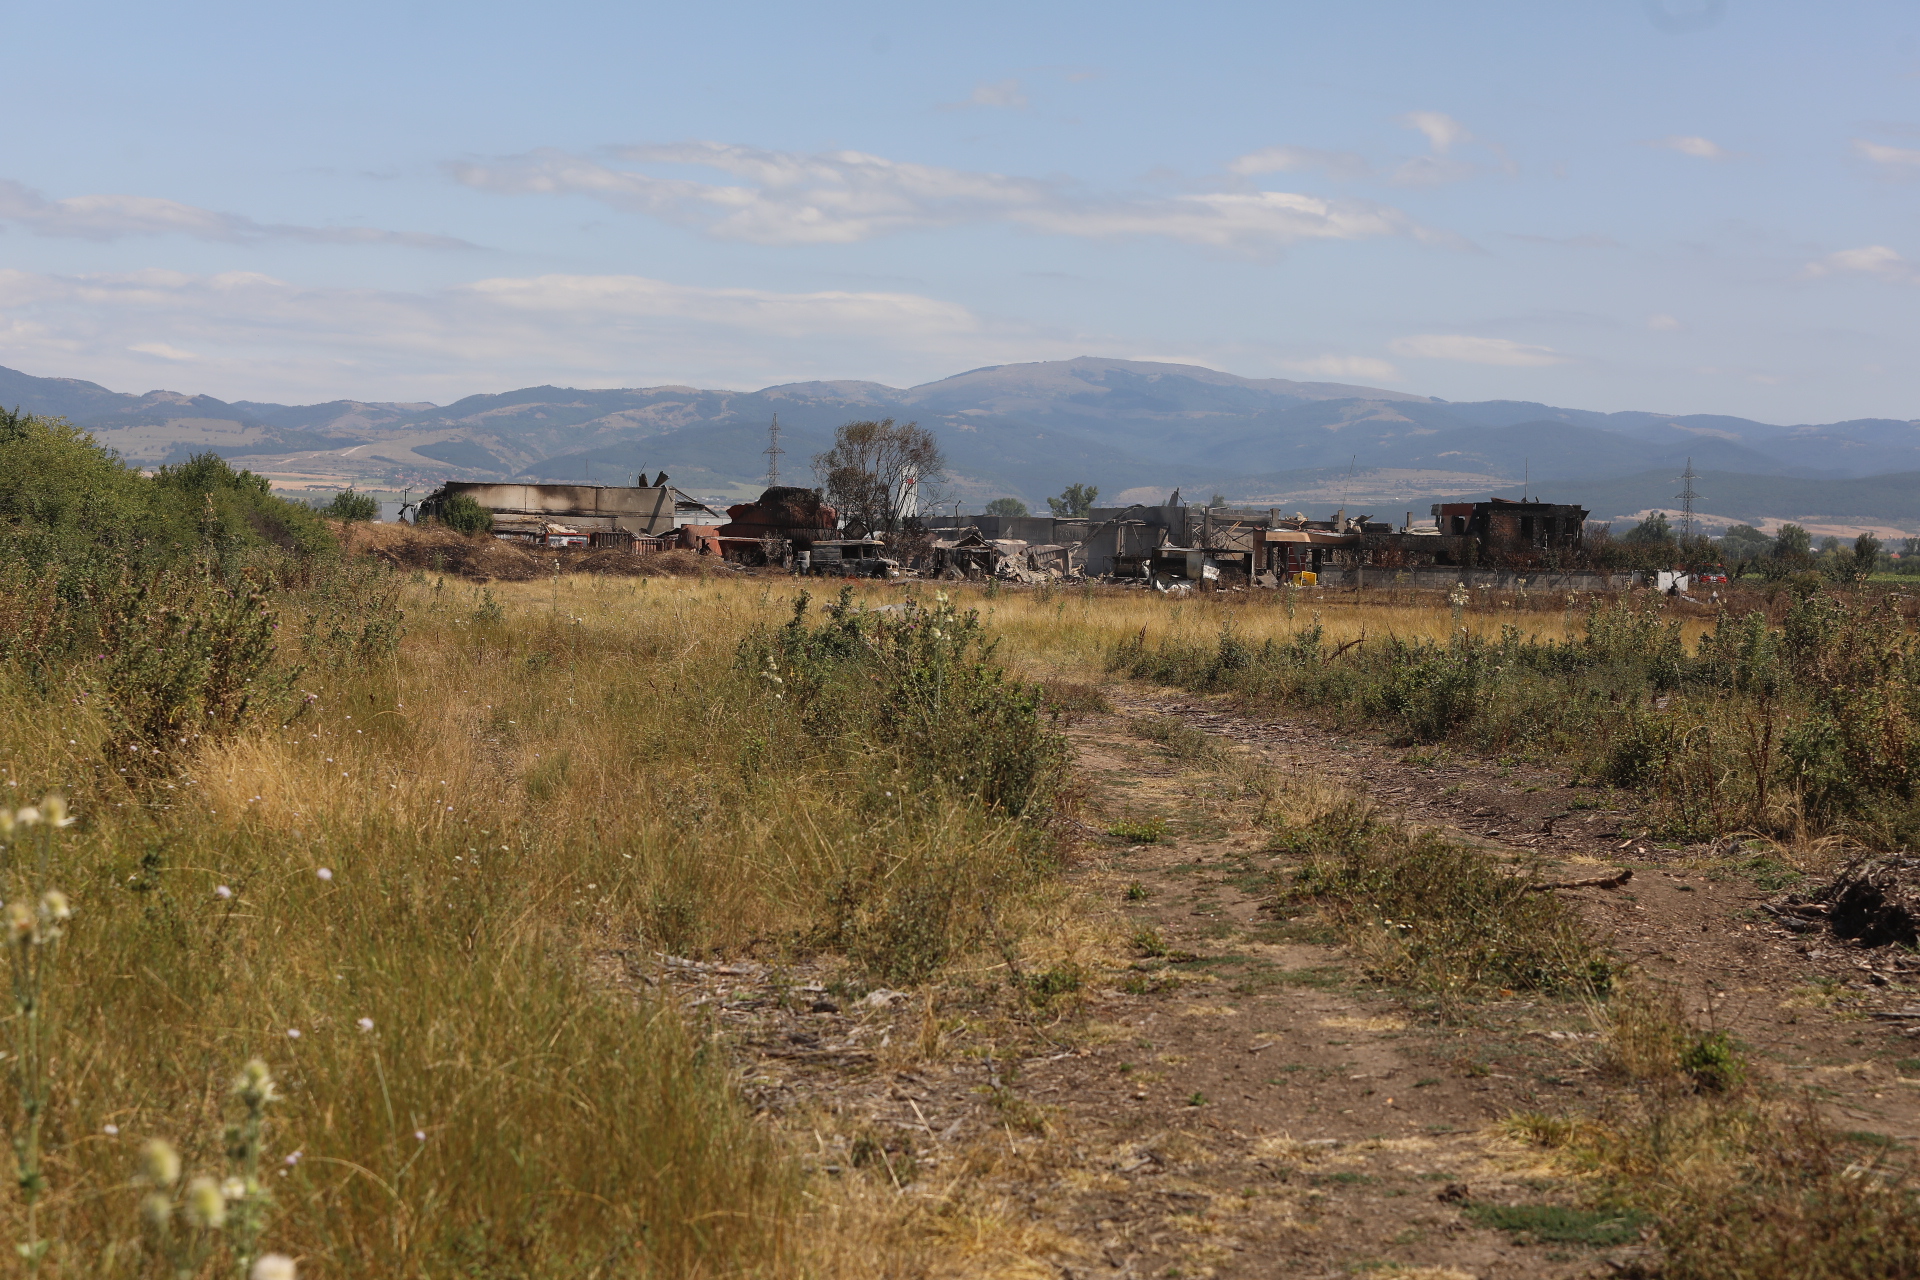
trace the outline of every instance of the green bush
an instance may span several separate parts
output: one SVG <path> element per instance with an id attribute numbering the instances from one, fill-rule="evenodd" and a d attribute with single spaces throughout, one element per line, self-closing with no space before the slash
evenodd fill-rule
<path id="1" fill-rule="evenodd" d="M 493 524 L 492 512 L 467 494 L 455 494 L 444 503 L 437 517 L 441 523 L 463 534 L 472 535 L 490 532 Z"/>
<path id="2" fill-rule="evenodd" d="M 84 432 L 60 420 L 0 410 L 0 527 L 5 529 L 4 558 L 40 568 L 62 562 L 71 602 L 89 564 L 131 558 L 148 565 L 170 563 L 210 550 L 229 573 L 247 564 L 286 572 L 290 563 L 334 550 L 335 542 L 322 520 L 307 507 L 272 496 L 268 482 L 208 452 L 146 476 Z M 278 563 L 260 557 L 284 552 Z"/>
<path id="3" fill-rule="evenodd" d="M 1108 665 L 1129 675 L 1200 691 L 1233 693 L 1252 701 L 1316 707 L 1338 722 L 1383 725 L 1405 743 L 1445 742 L 1492 754 L 1558 760 L 1577 774 L 1648 793 L 1671 832 L 1696 838 L 1740 829 L 1788 832 L 1799 821 L 1885 845 L 1920 837 L 1920 641 L 1894 602 L 1829 591 L 1809 572 L 1810 584 L 1790 584 L 1791 604 L 1778 628 L 1759 615 L 1721 614 L 1714 630 L 1690 650 L 1661 600 L 1591 606 L 1581 634 L 1563 640 L 1528 638 L 1509 625 L 1496 640 L 1459 631 L 1440 641 L 1393 638 L 1332 652 L 1317 625 L 1255 647 L 1224 626 L 1212 643 L 1174 635 L 1153 646 L 1136 637 L 1115 647 Z"/>
<path id="4" fill-rule="evenodd" d="M 348 522 L 370 521 L 377 518 L 379 509 L 378 500 L 369 495 L 362 494 L 350 487 L 334 495 L 333 499 L 321 509 L 325 515 Z"/>
<path id="5" fill-rule="evenodd" d="M 1385 823 L 1356 801 L 1279 834 L 1275 847 L 1306 860 L 1285 896 L 1317 903 L 1345 933 L 1374 977 L 1451 1002 L 1501 989 L 1584 995 L 1607 989 L 1613 964 L 1590 936 L 1574 910 L 1552 894 L 1528 891 L 1531 875 L 1517 872 L 1486 852 Z"/>
<path id="6" fill-rule="evenodd" d="M 1044 823 L 1068 760 L 1065 739 L 1045 715 L 1040 687 L 1010 678 L 998 664 L 974 612 L 961 614 L 941 595 L 929 609 L 910 599 L 899 613 L 862 610 L 847 587 L 817 626 L 809 618 L 810 600 L 803 592 L 787 625 L 753 632 L 739 646 L 735 670 L 766 718 L 765 734 L 744 753 L 748 761 L 832 760 L 833 768 L 820 781 L 855 796 L 868 814 L 868 839 L 844 858 L 818 942 L 839 947 L 874 975 L 893 982 L 918 981 L 964 947 L 1001 934 L 993 905 L 1035 884 L 1050 865 L 1050 839 Z"/>

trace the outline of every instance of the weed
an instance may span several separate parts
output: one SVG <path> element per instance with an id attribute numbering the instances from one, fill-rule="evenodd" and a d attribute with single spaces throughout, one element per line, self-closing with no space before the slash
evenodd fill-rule
<path id="1" fill-rule="evenodd" d="M 1131 940 L 1133 947 L 1143 956 L 1154 958 L 1165 957 L 1170 953 L 1169 945 L 1163 933 L 1157 928 L 1150 926 L 1142 926 L 1134 931 Z"/>
<path id="2" fill-rule="evenodd" d="M 1499 1205 L 1476 1203 L 1464 1207 L 1465 1216 L 1478 1225 L 1505 1231 L 1522 1240 L 1537 1243 L 1562 1243 L 1604 1247 L 1620 1245 L 1637 1238 L 1650 1218 L 1648 1214 L 1634 1210 L 1582 1209 L 1558 1205 Z"/>
<path id="3" fill-rule="evenodd" d="M 1385 823 L 1358 802 L 1349 800 L 1301 826 L 1283 830 L 1276 844 L 1307 861 L 1277 905 L 1304 898 L 1319 902 L 1359 952 L 1373 976 L 1450 1001 L 1502 988 L 1577 993 L 1604 990 L 1611 979 L 1612 963 L 1590 937 L 1573 909 L 1551 895 L 1528 892 L 1529 875 L 1516 875 L 1485 852 Z"/>
<path id="4" fill-rule="evenodd" d="M 1107 835 L 1131 844 L 1152 844 L 1162 842 L 1167 836 L 1167 821 L 1162 818 L 1146 819 L 1127 819 L 1114 823 L 1107 828 Z"/>
<path id="5" fill-rule="evenodd" d="M 1136 880 L 1130 882 L 1124 891 L 1123 896 L 1126 901 L 1133 902 L 1141 902 L 1149 898 L 1151 891 L 1141 882 Z"/>
<path id="6" fill-rule="evenodd" d="M 1135 736 L 1161 745 L 1170 754 L 1198 767 L 1209 767 L 1225 757 L 1225 749 L 1218 738 L 1194 728 L 1179 718 L 1167 716 L 1145 716 L 1128 721 L 1128 732 Z"/>

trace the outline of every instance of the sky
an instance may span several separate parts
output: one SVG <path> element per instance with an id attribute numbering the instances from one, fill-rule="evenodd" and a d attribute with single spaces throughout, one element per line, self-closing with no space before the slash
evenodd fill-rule
<path id="1" fill-rule="evenodd" d="M 1864 0 L 1842 6 L 1702 0 L 1530 3 L 842 4 L 330 3 L 0 3 L 0 46 L 8 50 L 8 109 L 0 115 L 0 363 L 33 374 L 240 399 L 437 401 L 528 385 L 756 387 L 815 378 L 918 384 L 984 365 L 1091 355 L 1200 364 L 1245 376 L 1350 382 L 1454 399 L 1525 399 L 1589 409 L 1734 414 L 1779 423 L 1919 417 L 1920 6 Z"/>

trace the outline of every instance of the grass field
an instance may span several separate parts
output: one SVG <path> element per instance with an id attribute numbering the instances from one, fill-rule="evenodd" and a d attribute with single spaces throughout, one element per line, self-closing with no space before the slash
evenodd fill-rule
<path id="1" fill-rule="evenodd" d="M 1011 899 L 1045 875 L 1047 841 L 1033 823 L 916 767 L 927 750 L 877 729 L 864 688 L 897 692 L 899 672 L 853 673 L 853 697 L 821 691 L 845 673 L 817 656 L 807 708 L 772 669 L 738 667 L 741 644 L 791 619 L 790 603 L 760 583 L 586 579 L 480 589 L 421 578 L 388 600 L 378 590 L 279 600 L 282 673 L 301 663 L 285 695 L 228 732 L 143 771 L 107 701 L 102 658 L 12 672 L 0 695 L 0 753 L 10 802 L 61 792 L 77 818 L 72 828 L 21 827 L 11 851 L 8 900 L 57 886 L 74 904 L 70 930 L 46 963 L 44 1004 L 53 1075 L 45 1128 L 47 1186 L 33 1223 L 59 1269 L 136 1274 L 143 1251 L 137 1152 L 153 1136 L 178 1145 L 189 1173 L 226 1177 L 222 1128 L 237 1112 L 226 1085 L 248 1058 L 267 1061 L 285 1098 L 269 1110 L 268 1244 L 332 1275 L 787 1274 L 812 1266 L 801 1187 L 775 1142 L 741 1112 L 723 1072 L 674 1014 L 597 990 L 587 953 L 795 956 L 835 948 L 879 976 L 909 980 L 977 944 L 983 909 L 1014 930 L 1024 908 Z M 405 611 L 397 642 L 368 649 L 327 637 L 359 637 L 388 608 Z M 951 645 L 925 658 L 953 683 L 978 664 Z M 12 1200 L 5 1229 L 24 1240 L 29 1224 Z M 958 733 L 971 758 L 992 757 L 977 734 Z"/>
<path id="2" fill-rule="evenodd" d="M 111 644 L 15 645 L 0 673 L 0 766 L 9 808 L 60 793 L 76 822 L 17 827 L 4 865 L 9 903 L 64 892 L 73 918 L 13 944 L 17 988 L 39 1012 L 11 1020 L 16 1163 L 46 1190 L 7 1201 L 0 1225 L 16 1242 L 45 1241 L 44 1270 L 142 1276 L 170 1251 L 189 1274 L 216 1274 L 252 1246 L 195 1213 L 188 1180 L 251 1176 L 227 1131 L 247 1110 L 229 1085 L 253 1057 L 276 1077 L 256 1191 L 232 1200 L 262 1225 L 259 1242 L 319 1274 L 389 1276 L 897 1274 L 933 1245 L 899 1234 L 884 1211 L 803 1177 L 781 1135 L 751 1118 L 697 1023 L 596 978 L 596 960 L 752 956 L 776 966 L 829 955 L 863 982 L 908 985 L 969 962 L 1058 946 L 1035 923 L 1061 914 L 1052 813 L 1065 757 L 1037 693 L 998 669 L 1067 687 L 1129 674 L 1388 725 L 1404 723 L 1361 696 L 1394 665 L 1374 655 L 1569 653 L 1593 642 L 1584 606 L 1536 597 L 1444 603 L 1267 593 L 1168 600 L 1138 592 L 857 584 L 845 600 L 886 612 L 794 611 L 800 585 L 784 578 L 571 578 L 474 586 L 419 571 L 321 580 L 266 596 L 243 618 L 232 587 L 181 586 L 173 604 L 129 606 Z M 1893 699 L 1881 725 L 1903 725 L 1913 644 L 1903 622 L 1859 640 Z M 1645 654 L 1621 649 L 1607 677 L 1654 723 L 1712 703 L 1712 690 L 1660 706 Z M 1715 620 L 1650 616 L 1618 645 L 1657 639 L 1696 663 Z M 1491 705 L 1524 667 L 1537 697 L 1570 696 L 1547 668 L 1486 658 Z M 144 1142 L 174 1143 L 185 1170 L 165 1187 L 139 1175 Z M 25 637 L 41 596 L 15 582 L 5 604 Z M 141 1215 L 155 1193 L 169 1198 L 165 1239 Z M 214 662 L 252 636 L 257 666 Z M 1297 680 L 1296 674 L 1361 671 L 1349 684 Z M 1830 623 L 1844 640 L 1866 625 L 1851 613 Z M 226 630 L 204 636 L 181 618 L 217 618 Z M 1464 736 L 1483 709 L 1442 728 Z"/>

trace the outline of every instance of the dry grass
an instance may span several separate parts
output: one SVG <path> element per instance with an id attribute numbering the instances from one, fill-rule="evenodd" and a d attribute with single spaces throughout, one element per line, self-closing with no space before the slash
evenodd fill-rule
<path id="1" fill-rule="evenodd" d="M 395 654 L 371 663 L 308 662 L 299 688 L 314 700 L 291 725 L 268 722 L 205 748 L 182 773 L 130 789 L 99 763 L 113 756 L 81 671 L 39 690 L 23 679 L 0 687 L 0 771 L 11 798 L 61 788 L 82 822 L 65 835 L 54 863 L 79 912 L 50 1003 L 57 1023 L 50 1196 L 40 1214 L 59 1267 L 134 1275 L 143 1265 L 132 1176 L 139 1142 L 163 1136 L 181 1146 L 193 1171 L 219 1172 L 226 1082 L 246 1057 L 265 1056 L 286 1086 L 273 1122 L 269 1244 L 325 1275 L 803 1274 L 837 1249 L 823 1235 L 857 1220 L 879 1240 L 840 1274 L 893 1267 L 890 1226 L 807 1185 L 780 1139 L 746 1117 L 724 1073 L 673 1011 L 607 992 L 588 979 L 587 947 L 773 957 L 808 955 L 847 909 L 849 885 L 886 884 L 890 866 L 908 907 L 876 889 L 856 907 L 870 916 L 907 910 L 932 870 L 958 868 L 965 906 L 1043 868 L 1010 824 L 963 797 L 913 790 L 855 741 L 831 749 L 768 750 L 785 725 L 766 693 L 731 668 L 742 634 L 786 617 L 786 602 L 760 582 L 588 578 L 409 589 L 407 634 Z M 1002 934 L 1064 909 L 1058 893 L 1023 894 L 997 917 Z M 1033 952 L 1037 963 L 1074 951 L 1070 930 Z M 0 1229 L 19 1238 L 16 1203 L 0 1209 Z"/>

